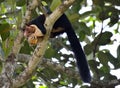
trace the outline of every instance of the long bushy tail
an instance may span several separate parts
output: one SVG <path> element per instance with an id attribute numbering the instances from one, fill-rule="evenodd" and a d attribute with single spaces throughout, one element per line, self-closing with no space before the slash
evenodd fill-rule
<path id="1" fill-rule="evenodd" d="M 89 83 L 91 81 L 91 77 L 90 72 L 86 58 L 80 43 L 71 25 L 70 27 L 69 25 L 69 29 L 67 28 L 66 32 L 69 40 L 70 42 L 71 47 L 74 53 L 76 58 L 77 64 L 81 77 L 84 82 Z"/>

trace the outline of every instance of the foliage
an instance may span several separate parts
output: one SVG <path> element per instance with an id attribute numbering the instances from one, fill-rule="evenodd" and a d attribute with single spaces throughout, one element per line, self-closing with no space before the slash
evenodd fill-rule
<path id="1" fill-rule="evenodd" d="M 91 70 L 93 74 L 93 81 L 104 81 L 104 82 L 112 80 L 117 79 L 117 77 L 110 73 L 112 69 L 113 70 L 120 68 L 120 45 L 114 45 L 119 42 L 120 42 L 118 39 L 114 39 L 114 36 L 118 35 L 119 37 L 120 26 L 119 28 L 120 22 L 119 18 L 120 16 L 120 11 L 118 8 L 120 5 L 120 1 L 118 0 L 76 0 L 76 2 L 65 12 L 72 24 L 81 42 L 85 43 L 84 48 L 90 67 Z M 7 57 L 8 55 L 11 51 L 11 47 L 13 46 L 13 42 L 15 38 L 16 37 L 20 27 L 23 17 L 26 11 L 26 7 L 27 5 L 26 0 L 0 0 L 0 11 L 1 9 L 0 18 L 0 49 L 0 55 L 3 57 Z M 31 88 L 35 87 L 35 82 L 39 83 L 39 87 L 37 88 L 53 88 L 65 86 L 66 87 L 74 87 L 78 85 L 82 86 L 80 88 L 85 87 L 80 80 L 70 77 L 69 77 L 64 73 L 60 73 L 56 71 L 49 67 L 45 68 L 38 68 L 36 73 L 35 74 L 27 84 L 22 87 L 23 88 Z M 55 39 L 51 39 L 49 43 L 48 48 L 45 53 L 44 57 L 48 59 L 52 59 L 58 63 L 60 63 L 65 66 L 69 64 L 72 69 L 75 69 L 76 65 L 75 66 L 75 61 L 70 58 L 74 58 L 72 54 L 71 53 L 71 49 L 67 40 L 66 36 L 59 36 Z M 34 48 L 28 45 L 27 41 L 24 38 L 22 42 L 23 44 L 19 53 L 30 54 L 33 52 Z M 61 2 L 61 0 L 44 0 L 53 11 Z M 41 11 L 42 10 L 38 7 L 34 10 L 32 15 L 32 19 L 34 19 L 34 17 L 38 16 Z M 111 49 L 114 47 L 118 48 L 113 52 L 117 54 L 117 56 L 116 56 L 110 53 L 114 51 Z M 20 73 L 21 72 L 23 68 L 22 69 L 18 69 L 18 71 L 16 71 L 16 75 Z M 70 51 L 70 54 L 63 52 L 65 50 Z M 110 63 L 112 64 L 114 68 L 113 68 L 108 64 Z M 26 63 L 21 63 L 24 67 Z M 89 10 L 85 8 L 89 8 L 91 10 Z M 110 48 L 105 48 L 109 46 Z M 1 67 L 0 70 L 2 69 Z M 100 79 L 103 78 L 102 80 Z"/>

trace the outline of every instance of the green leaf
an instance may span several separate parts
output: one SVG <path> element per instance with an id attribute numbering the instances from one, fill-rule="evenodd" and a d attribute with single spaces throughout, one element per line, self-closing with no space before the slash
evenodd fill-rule
<path id="1" fill-rule="evenodd" d="M 112 56 L 109 52 L 105 52 L 106 55 L 111 64 L 114 65 L 115 69 L 117 67 L 118 63 L 118 59 Z"/>
<path id="2" fill-rule="evenodd" d="M 88 44 L 85 46 L 84 47 L 85 54 L 89 55 L 90 54 L 93 52 L 93 46 L 90 44 Z"/>
<path id="3" fill-rule="evenodd" d="M 98 51 L 98 57 L 100 61 L 104 66 L 108 66 L 108 62 L 110 62 L 114 67 L 114 69 L 116 69 L 120 67 L 120 63 L 119 63 L 118 59 L 117 59 L 114 57 L 108 52 L 104 52 L 100 51 L 99 53 Z"/>
<path id="4" fill-rule="evenodd" d="M 118 23 L 119 19 L 119 14 L 118 16 L 117 12 L 114 11 L 114 14 L 113 11 L 111 17 L 110 15 L 110 20 L 109 25 L 110 27 L 117 23 Z"/>
<path id="5" fill-rule="evenodd" d="M 68 83 L 64 81 L 60 81 L 60 84 L 63 85 L 68 85 Z"/>
<path id="6" fill-rule="evenodd" d="M 2 47 L 5 53 L 4 53 L 6 57 L 8 54 L 9 54 L 13 45 L 13 41 L 14 42 L 12 37 L 11 36 L 10 32 L 6 33 L 5 32 L 3 36 L 3 33 L 1 36 L 3 41 L 2 42 Z"/>
<path id="7" fill-rule="evenodd" d="M 100 68 L 101 72 L 104 72 L 102 73 L 103 75 L 109 73 L 110 71 L 110 70 L 109 66 L 103 66 Z"/>
<path id="8" fill-rule="evenodd" d="M 80 3 L 78 2 L 77 1 L 71 9 L 73 12 L 74 13 L 78 13 L 81 7 L 81 5 L 77 3 Z M 78 0 L 80 1 L 82 0 Z"/>
<path id="9" fill-rule="evenodd" d="M 7 32 L 10 30 L 10 25 L 7 23 L 3 23 L 5 24 L 0 24 L 0 34 Z"/>
<path id="10" fill-rule="evenodd" d="M 96 8 L 90 11 L 85 12 L 81 14 L 80 15 L 79 17 L 81 20 L 86 18 L 87 17 L 92 15 L 95 14 L 95 15 L 100 11 L 99 8 Z"/>
<path id="11" fill-rule="evenodd" d="M 98 5 L 102 7 L 103 5 L 104 7 L 104 0 L 93 0 L 93 3 L 94 5 Z"/>
<path id="12" fill-rule="evenodd" d="M 5 0 L 0 0 L 0 3 L 4 1 Z"/>
<path id="13" fill-rule="evenodd" d="M 109 13 L 108 11 L 101 11 L 98 16 L 98 18 L 102 21 L 108 18 L 109 18 L 108 12 Z"/>
<path id="14" fill-rule="evenodd" d="M 96 67 L 94 66 L 99 66 L 100 63 L 94 60 L 90 60 L 88 61 L 89 63 L 91 71 L 92 69 L 93 74 L 96 74 Z"/>
<path id="15" fill-rule="evenodd" d="M 24 44 L 25 45 L 21 47 L 20 53 L 28 54 L 32 54 L 31 53 L 33 50 L 29 45 L 27 41 L 25 41 Z"/>
<path id="16" fill-rule="evenodd" d="M 43 85 L 43 86 L 38 87 L 40 88 L 49 88 L 47 86 Z"/>
<path id="17" fill-rule="evenodd" d="M 80 24 L 80 28 L 79 29 L 86 34 L 89 35 L 91 34 L 91 29 L 88 27 L 87 26 L 84 22 L 80 22 L 79 26 Z"/>
<path id="18" fill-rule="evenodd" d="M 80 30 L 79 37 L 80 41 L 84 41 L 85 37 L 85 33 L 81 31 Z"/>
<path id="19" fill-rule="evenodd" d="M 26 0 L 16 0 L 16 5 L 18 6 L 22 6 L 26 4 Z"/>
<path id="20" fill-rule="evenodd" d="M 45 53 L 45 58 L 49 58 L 54 57 L 59 58 L 60 57 L 58 53 L 56 52 L 58 51 L 54 51 L 56 50 L 52 48 L 48 48 Z"/>
<path id="21" fill-rule="evenodd" d="M 10 36 L 10 32 L 8 31 L 9 32 L 3 33 L 1 35 L 3 41 L 4 41 Z"/>
<path id="22" fill-rule="evenodd" d="M 75 14 L 72 14 L 68 17 L 70 21 L 71 22 L 75 22 L 79 19 L 80 15 L 77 13 L 73 13 Z"/>
<path id="23" fill-rule="evenodd" d="M 113 80 L 117 79 L 117 77 L 113 75 L 109 74 L 111 73 L 106 73 L 108 74 L 105 74 L 105 78 L 103 79 L 108 80 Z"/>
<path id="24" fill-rule="evenodd" d="M 109 62 L 108 57 L 104 52 L 100 51 L 98 53 L 98 57 L 102 65 L 103 63 L 104 66 L 108 66 L 108 60 Z"/>
<path id="25" fill-rule="evenodd" d="M 53 12 L 54 9 L 57 9 L 55 8 L 61 4 L 61 0 L 53 0 L 51 5 L 50 8 Z"/>
<path id="26" fill-rule="evenodd" d="M 117 6 L 120 6 L 120 0 L 112 1 L 114 0 L 105 0 L 105 2 L 107 2 Z"/>
<path id="27" fill-rule="evenodd" d="M 100 34 L 94 39 L 93 44 L 97 44 L 96 43 L 99 45 L 105 45 L 111 42 L 110 38 L 111 38 L 113 34 L 110 32 L 105 32 L 101 34 Z"/>
<path id="28" fill-rule="evenodd" d="M 44 1 L 41 2 L 43 6 L 47 6 L 47 3 Z"/>
<path id="29" fill-rule="evenodd" d="M 117 49 L 117 57 L 120 62 L 120 44 Z"/>
<path id="30" fill-rule="evenodd" d="M 30 79 L 25 85 L 25 87 L 30 88 L 35 88 L 35 84 L 33 84 L 33 80 Z M 22 88 L 24 88 L 23 86 Z"/>

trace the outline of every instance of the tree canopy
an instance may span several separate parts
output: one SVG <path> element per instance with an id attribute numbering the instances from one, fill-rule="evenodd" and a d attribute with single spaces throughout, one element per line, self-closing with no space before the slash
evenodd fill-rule
<path id="1" fill-rule="evenodd" d="M 81 80 L 79 76 L 78 72 L 76 68 L 76 62 L 66 35 L 66 34 L 61 35 L 49 40 L 46 48 L 47 48 L 44 54 L 43 59 L 37 66 L 32 75 L 27 76 L 30 78 L 25 77 L 26 81 L 23 85 L 19 86 L 21 88 L 80 88 L 113 88 L 116 86 L 120 85 L 120 77 L 110 71 L 117 70 L 120 74 L 120 46 L 119 42 L 120 42 L 119 38 L 120 34 L 119 35 L 120 27 L 120 0 L 74 0 L 74 2 L 65 12 L 71 23 L 82 45 L 88 61 L 90 68 L 92 76 L 92 80 L 90 84 L 84 84 Z M 30 46 L 27 41 L 23 36 L 21 29 L 25 24 L 25 22 L 28 22 L 33 19 L 37 17 L 44 12 L 41 8 L 42 7 L 41 3 L 47 6 L 54 12 L 57 7 L 59 7 L 64 0 L 8 0 L 0 0 L 0 12 L 1 10 L 0 17 L 0 70 L 1 74 L 0 79 L 0 83 L 6 80 L 1 80 L 4 71 L 7 70 L 6 64 L 14 64 L 14 66 L 11 65 L 11 71 L 8 71 L 9 75 L 7 75 L 10 83 L 20 75 L 28 65 L 29 61 L 30 61 L 31 57 L 36 49 L 36 46 Z M 37 2 L 37 4 L 31 3 L 32 2 Z M 10 74 L 13 78 L 9 78 Z M 0 87 L 3 86 L 1 83 Z M 67 1 L 73 1 L 69 0 Z"/>

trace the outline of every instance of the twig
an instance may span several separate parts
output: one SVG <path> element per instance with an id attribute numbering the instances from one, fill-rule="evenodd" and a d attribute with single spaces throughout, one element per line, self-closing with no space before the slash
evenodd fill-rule
<path id="1" fill-rule="evenodd" d="M 98 37 L 97 41 L 93 42 L 96 44 L 94 44 L 93 55 L 93 60 L 95 60 L 97 47 L 98 45 L 98 43 L 101 38 L 103 30 L 103 21 L 102 23 L 102 27 Z M 98 68 L 97 70 L 97 65 L 95 61 L 93 61 L 94 66 L 94 70 L 95 74 L 93 75 L 97 76 L 94 78 L 99 79 L 100 78 Z"/>
<path id="2" fill-rule="evenodd" d="M 99 41 L 101 39 L 103 30 L 103 21 L 102 23 L 102 27 L 97 40 L 94 45 L 93 56 L 95 59 L 95 55 Z"/>
<path id="3" fill-rule="evenodd" d="M 38 7 L 38 1 L 37 0 L 33 0 L 33 2 L 29 5 L 28 5 L 26 13 L 24 18 L 21 24 L 21 28 L 23 28 L 28 21 L 30 20 L 31 14 L 31 10 L 33 10 L 37 5 Z M 12 50 L 12 53 L 17 54 L 18 54 L 22 45 L 21 41 L 23 37 L 23 32 L 21 31 L 19 31 L 18 35 L 15 40 L 14 43 Z"/>

